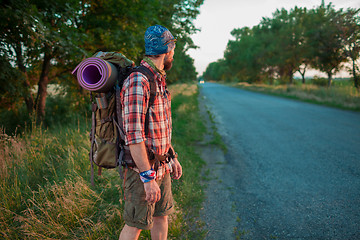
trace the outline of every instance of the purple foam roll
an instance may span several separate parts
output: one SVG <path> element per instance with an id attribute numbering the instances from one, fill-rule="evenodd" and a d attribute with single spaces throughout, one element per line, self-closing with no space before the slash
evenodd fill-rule
<path id="1" fill-rule="evenodd" d="M 91 57 L 84 60 L 74 69 L 72 73 L 76 76 L 80 86 L 87 90 L 95 92 L 106 92 L 110 90 L 114 85 L 116 81 L 117 77 L 117 71 L 116 67 L 112 64 L 102 59 L 95 57 Z"/>

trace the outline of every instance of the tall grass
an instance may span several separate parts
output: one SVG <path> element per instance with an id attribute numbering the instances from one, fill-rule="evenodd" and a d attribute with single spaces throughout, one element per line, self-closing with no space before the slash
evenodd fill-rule
<path id="1" fill-rule="evenodd" d="M 339 81 L 334 81 L 331 87 L 322 86 L 321 84 L 314 84 L 315 82 L 310 81 L 310 82 L 306 84 L 302 84 L 296 83 L 292 85 L 278 85 L 258 84 L 238 83 L 234 85 L 237 87 L 248 90 L 270 94 L 299 100 L 328 106 L 351 110 L 360 111 L 360 92 L 353 86 L 349 80 L 337 80 Z"/>
<path id="2" fill-rule="evenodd" d="M 63 238 L 69 235 L 69 239 L 74 238 L 77 234 L 81 235 L 86 232 L 78 232 L 73 224 L 75 219 L 84 220 L 95 199 L 100 198 L 86 186 L 86 182 L 82 179 L 88 174 L 88 142 L 81 129 L 69 129 L 45 130 L 35 126 L 32 131 L 20 137 L 9 136 L 4 133 L 0 136 L 1 162 L 0 189 L 1 199 L 0 206 L 1 210 L 0 215 L 1 226 L 0 233 L 4 239 L 36 239 Z M 72 229 L 70 233 L 65 229 Z M 74 208 L 74 203 L 79 204 Z"/>
<path id="3" fill-rule="evenodd" d="M 198 87 L 194 84 L 178 84 L 172 86 L 170 90 L 173 96 L 172 104 L 173 128 L 173 143 L 174 147 L 179 154 L 179 160 L 183 168 L 183 175 L 181 179 L 173 182 L 173 191 L 175 200 L 180 211 L 176 214 L 177 218 L 173 222 L 170 227 L 170 236 L 173 239 L 204 239 L 205 233 L 202 228 L 202 223 L 198 221 L 199 211 L 204 200 L 203 186 L 201 184 L 202 175 L 201 174 L 205 163 L 196 152 L 196 147 L 195 143 L 201 141 L 206 131 L 206 128 L 199 114 L 198 95 Z"/>
<path id="4" fill-rule="evenodd" d="M 116 170 L 105 170 L 101 176 L 95 176 L 95 187 L 90 187 L 89 138 L 89 121 L 78 115 L 67 115 L 68 123 L 64 124 L 54 124 L 47 129 L 33 125 L 28 131 L 16 136 L 7 135 L 2 128 L 0 135 L 0 239 L 117 239 L 124 223 L 122 218 L 123 202 L 122 182 Z M 200 181 L 201 177 L 201 169 L 204 163 L 195 152 L 194 143 L 200 140 L 205 130 L 198 113 L 197 96 L 198 92 L 196 85 L 176 85 L 171 87 L 173 99 L 173 143 L 179 154 L 179 159 L 182 163 L 184 175 L 179 181 L 174 181 L 173 190 L 176 206 L 176 213 L 170 217 L 169 239 L 202 239 L 204 235 L 201 224 L 196 221 L 204 195 Z M 144 231 L 139 239 L 150 239 L 149 231 Z M 59 118 L 56 114 L 52 118 Z"/>

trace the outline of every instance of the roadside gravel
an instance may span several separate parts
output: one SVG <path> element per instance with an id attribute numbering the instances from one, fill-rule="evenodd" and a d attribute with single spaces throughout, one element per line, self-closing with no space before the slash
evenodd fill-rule
<path id="1" fill-rule="evenodd" d="M 206 199 L 204 203 L 203 208 L 201 211 L 201 219 L 205 222 L 205 226 L 208 231 L 205 239 L 213 240 L 228 239 L 235 239 L 234 229 L 236 228 L 236 214 L 231 210 L 235 203 L 230 198 L 232 188 L 224 187 L 224 172 L 226 167 L 225 154 L 219 147 L 213 145 L 209 145 L 208 142 L 211 141 L 214 123 L 211 121 L 204 103 L 205 99 L 203 97 L 199 97 L 200 111 L 207 128 L 207 133 L 202 143 L 200 143 L 198 150 L 201 157 L 207 164 L 204 172 L 207 176 L 208 181 L 206 182 L 207 188 L 205 189 Z"/>

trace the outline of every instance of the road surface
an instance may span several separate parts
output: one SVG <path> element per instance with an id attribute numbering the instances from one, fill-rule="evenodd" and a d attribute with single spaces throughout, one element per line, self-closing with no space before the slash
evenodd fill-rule
<path id="1" fill-rule="evenodd" d="M 206 239 L 254 239 L 360 239 L 360 113 L 335 109 L 251 92 L 212 83 L 200 84 L 200 98 L 202 103 L 215 119 L 217 129 L 229 149 L 225 156 L 212 148 L 207 148 L 202 155 L 208 163 L 210 182 L 207 191 L 207 198 L 201 215 L 209 231 Z"/>

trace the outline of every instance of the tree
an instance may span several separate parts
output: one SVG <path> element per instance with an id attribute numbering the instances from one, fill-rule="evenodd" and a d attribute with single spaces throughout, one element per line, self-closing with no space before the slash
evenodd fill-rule
<path id="1" fill-rule="evenodd" d="M 309 12 L 310 26 L 305 36 L 308 38 L 308 45 L 311 50 L 313 54 L 313 61 L 310 63 L 313 67 L 328 74 L 328 86 L 331 86 L 332 78 L 333 74 L 339 71 L 341 67 L 340 64 L 346 60 L 345 56 L 342 53 L 342 41 L 336 26 L 338 21 L 340 21 L 341 15 L 335 10 L 331 4 L 325 7 L 323 3 L 322 5 L 317 8 L 312 10 Z"/>
<path id="2" fill-rule="evenodd" d="M 144 42 L 143 38 L 146 30 L 150 25 L 160 24 L 168 28 L 178 40 L 177 48 L 177 52 L 180 50 L 185 52 L 190 48 L 195 47 L 189 36 L 197 31 L 192 22 L 200 11 L 198 9 L 204 0 L 153 0 L 155 1 L 140 0 L 135 3 L 131 1 L 123 0 L 110 0 L 108 1 L 89 1 L 83 21 L 82 26 L 89 37 L 86 44 L 83 47 L 89 52 L 93 52 L 99 49 L 107 49 L 110 51 L 117 51 L 121 52 L 131 59 L 138 63 L 142 59 L 144 52 Z M 180 58 L 173 64 L 180 64 Z"/>
<path id="3" fill-rule="evenodd" d="M 337 31 L 339 32 L 342 43 L 342 47 L 346 58 L 350 59 L 352 66 L 350 73 L 352 74 L 354 81 L 354 86 L 358 89 L 360 89 L 360 78 L 358 72 L 359 72 L 359 68 L 355 62 L 359 59 L 360 53 L 360 17 L 359 15 L 360 9 L 352 9 L 350 8 L 346 11 L 340 10 L 339 13 L 340 14 L 339 21 L 335 23 L 337 23 Z"/>
<path id="4" fill-rule="evenodd" d="M 167 74 L 167 83 L 172 83 L 181 81 L 182 82 L 188 82 L 196 79 L 197 74 L 196 71 L 194 64 L 194 60 L 184 51 L 184 44 L 186 44 L 186 42 L 181 39 L 176 44 L 174 59 L 174 63 L 172 68 Z"/>
<path id="5" fill-rule="evenodd" d="M 292 83 L 294 73 L 299 70 L 301 65 L 306 62 L 306 50 L 304 34 L 304 17 L 306 14 L 306 9 L 302 9 L 296 7 L 289 12 L 284 9 L 278 10 L 273 14 L 273 18 L 264 18 L 259 25 L 255 26 L 251 29 L 247 27 L 240 29 L 234 29 L 231 33 L 235 39 L 228 42 L 227 48 L 224 54 L 225 59 L 231 73 L 230 77 L 248 82 L 270 80 L 271 84 L 276 75 L 283 79 L 286 79 Z"/>
<path id="6" fill-rule="evenodd" d="M 143 35 L 148 25 L 161 24 L 167 27 L 178 36 L 179 43 L 177 50 L 179 57 L 175 63 L 173 75 L 178 79 L 182 77 L 182 73 L 186 71 L 186 78 L 195 78 L 196 74 L 193 62 L 185 52 L 194 45 L 189 37 L 196 29 L 192 22 L 199 12 L 198 8 L 204 0 L 156 0 L 152 1 L 142 0 L 137 1 L 115 0 L 98 1 L 94 0 L 79 1 L 75 0 L 14 0 L 5 2 L 0 9 L 1 30 L 0 46 L 1 60 L 6 62 L 0 65 L 6 68 L 0 79 L 7 79 L 6 75 L 12 75 L 11 83 L 6 85 L 8 89 L 16 87 L 27 104 L 29 113 L 34 107 L 39 121 L 44 118 L 48 84 L 59 79 L 63 80 L 71 85 L 75 80 L 69 76 L 71 71 L 82 58 L 89 57 L 99 48 L 121 52 L 137 62 L 142 58 L 144 51 Z M 31 89 L 37 82 L 38 88 L 35 101 L 31 93 Z M 20 89 L 14 75 L 22 82 Z M 20 97 L 14 93 L 13 98 Z"/>
<path id="7" fill-rule="evenodd" d="M 10 2 L 5 2 L 0 9 L 0 41 L 0 51 L 2 58 L 2 78 L 1 76 L 3 92 L 1 92 L 4 97 L 1 99 L 2 105 L 7 105 L 9 108 L 8 100 L 14 104 L 19 97 L 22 97 L 26 104 L 29 113 L 33 112 L 34 102 L 30 89 L 31 84 L 27 76 L 27 66 L 29 59 L 27 56 L 28 50 L 28 46 L 33 46 L 35 42 L 33 36 L 34 34 L 32 28 L 34 27 L 33 18 L 35 11 L 27 2 L 15 0 Z"/>
<path id="8" fill-rule="evenodd" d="M 220 59 L 216 62 L 213 62 L 208 65 L 203 75 L 204 79 L 207 81 L 216 80 L 218 81 L 222 80 L 226 80 L 226 73 L 228 72 L 227 67 L 227 66 L 224 59 Z"/>
<path id="9" fill-rule="evenodd" d="M 248 82 L 261 81 L 262 77 L 263 70 L 265 69 L 265 65 L 263 60 L 264 54 L 265 43 L 260 40 L 261 36 L 258 27 L 254 27 L 253 29 L 246 27 L 241 29 L 234 29 L 231 33 L 235 39 L 228 42 L 227 47 L 224 54 L 225 62 L 228 68 L 226 75 L 229 79 L 237 81 L 246 81 Z"/>
<path id="10" fill-rule="evenodd" d="M 312 57 L 311 49 L 308 46 L 309 41 L 306 37 L 307 26 L 308 18 L 308 10 L 305 8 L 299 8 L 295 7 L 295 10 L 291 13 L 295 19 L 296 23 L 295 24 L 295 28 L 297 33 L 298 39 L 296 51 L 297 59 L 298 61 L 297 72 L 299 72 L 302 77 L 302 83 L 305 84 L 305 74 L 307 69 L 310 65 L 310 64 Z"/>
<path id="11" fill-rule="evenodd" d="M 35 105 L 38 120 L 42 120 L 45 115 L 45 107 L 47 92 L 47 86 L 51 79 L 51 68 L 67 62 L 66 59 L 69 59 L 77 53 L 79 41 L 81 37 L 75 23 L 78 16 L 81 10 L 79 2 L 74 0 L 70 1 L 66 0 L 56 0 L 18 1 L 8 2 L 1 10 L 7 14 L 7 19 L 15 19 L 14 24 L 7 24 L 1 21 L 5 26 L 4 30 L 6 34 L 2 41 L 3 48 L 1 50 L 6 54 L 16 63 L 17 67 L 24 75 L 24 97 L 28 107 L 29 112 L 32 112 L 31 108 Z M 41 70 L 38 76 L 38 90 L 34 103 L 30 94 L 30 84 L 29 71 Z M 25 22 L 21 22 L 24 16 Z"/>
<path id="12" fill-rule="evenodd" d="M 268 66 L 268 71 L 276 70 L 281 79 L 285 79 L 291 83 L 293 82 L 293 76 L 296 71 L 298 71 L 305 60 L 306 47 L 304 39 L 304 28 L 303 21 L 306 9 L 296 7 L 288 11 L 284 9 L 278 10 L 273 13 L 273 18 L 264 18 L 261 23 L 261 27 L 266 39 L 269 42 L 266 48 L 266 57 L 265 61 Z"/>

